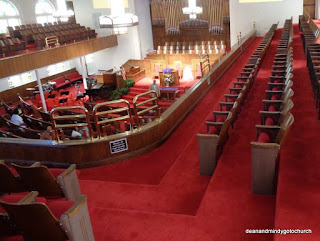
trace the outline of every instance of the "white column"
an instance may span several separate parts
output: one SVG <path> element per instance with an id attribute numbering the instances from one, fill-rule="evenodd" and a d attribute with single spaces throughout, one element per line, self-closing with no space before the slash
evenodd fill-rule
<path id="1" fill-rule="evenodd" d="M 315 3 L 315 18 L 319 19 L 319 13 L 320 13 L 319 9 L 320 5 L 320 0 L 316 0 Z"/>
<path id="2" fill-rule="evenodd" d="M 83 79 L 84 90 L 85 89 L 87 89 L 87 83 L 86 79 L 88 76 L 87 69 L 86 65 L 85 56 L 83 56 L 79 58 L 81 67 L 81 72 Z"/>
<path id="3" fill-rule="evenodd" d="M 47 108 L 46 104 L 43 90 L 41 81 L 39 77 L 38 71 L 36 68 L 35 72 L 37 80 L 39 92 L 40 94 L 42 105 L 44 111 L 47 112 Z"/>

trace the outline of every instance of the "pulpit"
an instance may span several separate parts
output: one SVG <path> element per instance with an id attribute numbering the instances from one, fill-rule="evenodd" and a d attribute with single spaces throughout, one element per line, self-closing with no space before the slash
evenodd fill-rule
<path id="1" fill-rule="evenodd" d="M 116 85 L 116 73 L 114 72 L 105 72 L 97 74 L 97 83 L 112 85 Z"/>

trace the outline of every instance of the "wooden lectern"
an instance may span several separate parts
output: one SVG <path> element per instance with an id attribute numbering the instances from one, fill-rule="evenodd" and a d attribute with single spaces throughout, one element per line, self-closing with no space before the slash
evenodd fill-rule
<path id="1" fill-rule="evenodd" d="M 112 85 L 116 85 L 117 78 L 116 77 L 116 73 L 114 72 L 105 72 L 97 74 L 97 83 Z"/>

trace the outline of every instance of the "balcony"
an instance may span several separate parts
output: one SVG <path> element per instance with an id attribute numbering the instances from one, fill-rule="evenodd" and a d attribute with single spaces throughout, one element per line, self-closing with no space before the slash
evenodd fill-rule
<path id="1" fill-rule="evenodd" d="M 28 53 L 21 55 L 17 55 L 2 59 L 0 59 L 0 78 L 4 78 L 13 75 L 25 72 L 53 64 L 82 56 L 98 51 L 108 48 L 113 47 L 118 45 L 117 38 L 115 35 L 97 38 L 96 38 L 61 46 L 59 47 L 42 50 Z"/>

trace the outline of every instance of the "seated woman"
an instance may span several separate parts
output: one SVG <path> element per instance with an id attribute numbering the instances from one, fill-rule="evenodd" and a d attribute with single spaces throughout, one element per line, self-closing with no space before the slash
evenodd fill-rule
<path id="1" fill-rule="evenodd" d="M 21 116 L 19 114 L 19 110 L 16 108 L 15 108 L 11 117 L 11 122 L 17 125 L 22 126 L 26 126 L 26 125 L 23 120 Z"/>

